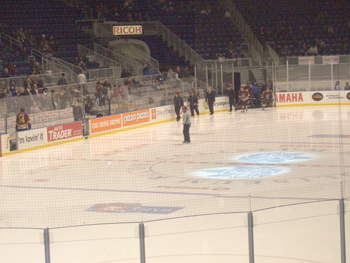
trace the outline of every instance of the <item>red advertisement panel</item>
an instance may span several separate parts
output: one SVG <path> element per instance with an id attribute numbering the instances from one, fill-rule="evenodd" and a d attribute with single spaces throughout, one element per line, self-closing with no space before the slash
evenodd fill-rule
<path id="1" fill-rule="evenodd" d="M 76 137 L 81 136 L 83 135 L 82 126 L 82 122 L 80 121 L 81 122 L 76 122 L 72 123 L 57 125 L 55 126 L 47 127 L 47 138 L 48 142 L 52 142 Z"/>

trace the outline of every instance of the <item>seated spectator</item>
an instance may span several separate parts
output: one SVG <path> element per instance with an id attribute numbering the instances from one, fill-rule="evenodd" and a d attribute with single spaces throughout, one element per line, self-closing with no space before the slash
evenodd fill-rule
<path id="1" fill-rule="evenodd" d="M 103 84 L 104 87 L 108 89 L 110 89 L 112 86 L 109 81 L 110 80 L 106 79 L 105 80 Z"/>
<path id="2" fill-rule="evenodd" d="M 340 82 L 338 81 L 336 81 L 334 88 L 334 90 L 341 90 Z"/>
<path id="3" fill-rule="evenodd" d="M 261 92 L 265 92 L 263 91 L 267 90 L 267 85 L 265 81 L 264 81 L 261 87 Z"/>
<path id="4" fill-rule="evenodd" d="M 87 79 L 86 81 L 86 77 L 83 71 L 81 71 L 79 75 L 78 73 L 77 80 L 77 81 L 79 84 L 83 84 L 86 83 Z"/>
<path id="5" fill-rule="evenodd" d="M 350 86 L 348 82 L 346 82 L 346 87 L 345 85 L 344 90 L 350 90 Z"/>
<path id="6" fill-rule="evenodd" d="M 160 71 L 156 78 L 157 81 L 158 79 L 158 82 L 163 82 L 164 80 L 164 79 L 163 75 Z"/>
<path id="7" fill-rule="evenodd" d="M 83 96 L 85 96 L 89 95 L 89 90 L 88 92 L 87 86 L 83 86 Z"/>
<path id="8" fill-rule="evenodd" d="M 139 81 L 138 82 L 135 76 L 132 80 L 132 85 L 135 87 L 141 87 L 142 86 Z"/>
<path id="9" fill-rule="evenodd" d="M 7 66 L 8 71 L 10 75 L 14 75 L 14 74 L 18 73 L 17 70 L 17 66 L 12 64 L 14 63 L 13 62 L 9 62 Z"/>
<path id="10" fill-rule="evenodd" d="M 32 89 L 30 91 L 32 95 L 38 95 L 40 93 L 38 88 L 37 84 L 33 84 Z"/>
<path id="11" fill-rule="evenodd" d="M 40 108 L 38 106 L 36 100 L 35 102 L 34 100 L 33 105 L 30 109 L 31 113 L 38 113 L 42 112 Z"/>
<path id="12" fill-rule="evenodd" d="M 126 78 L 132 75 L 131 74 L 131 73 L 128 67 L 126 65 L 122 71 L 121 76 L 121 78 Z"/>
<path id="13" fill-rule="evenodd" d="M 312 55 L 310 56 L 314 55 L 318 55 L 318 50 L 316 45 L 312 45 L 309 49 L 307 53 L 307 55 Z"/>
<path id="14" fill-rule="evenodd" d="M 14 81 L 12 79 L 9 84 L 9 88 L 8 86 L 10 93 L 11 91 L 11 95 L 15 97 L 17 96 L 17 92 Z"/>

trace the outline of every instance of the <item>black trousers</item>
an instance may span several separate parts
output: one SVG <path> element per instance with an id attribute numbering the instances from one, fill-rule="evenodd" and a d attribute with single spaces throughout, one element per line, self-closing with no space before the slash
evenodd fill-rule
<path id="1" fill-rule="evenodd" d="M 177 120 L 178 122 L 181 118 L 180 113 L 181 106 L 175 106 L 175 112 L 177 116 Z"/>
<path id="2" fill-rule="evenodd" d="M 191 116 L 194 116 L 194 110 L 199 117 L 199 114 L 198 105 L 194 105 L 193 107 L 190 107 L 191 112 Z"/>
<path id="3" fill-rule="evenodd" d="M 230 111 L 232 111 L 232 107 L 234 106 L 234 99 L 232 98 L 233 99 L 229 99 Z"/>
<path id="4" fill-rule="evenodd" d="M 185 124 L 187 125 L 183 125 L 183 129 L 184 139 L 185 142 L 190 142 L 190 138 L 189 131 L 191 124 Z"/>
<path id="5" fill-rule="evenodd" d="M 214 114 L 213 104 L 215 103 L 212 102 L 210 102 L 208 103 L 209 107 L 210 114 Z"/>

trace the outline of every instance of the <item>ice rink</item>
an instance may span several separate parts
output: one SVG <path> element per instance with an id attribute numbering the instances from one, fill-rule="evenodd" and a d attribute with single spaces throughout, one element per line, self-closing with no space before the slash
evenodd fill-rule
<path id="1" fill-rule="evenodd" d="M 186 218 L 190 216 L 223 214 L 235 212 L 244 214 L 249 211 L 260 211 L 275 207 L 282 207 L 282 212 L 274 214 L 273 221 L 282 220 L 290 204 L 309 203 L 338 199 L 349 196 L 350 154 L 350 107 L 308 107 L 253 109 L 243 113 L 239 111 L 233 113 L 223 112 L 192 118 L 191 144 L 183 144 L 182 123 L 176 121 L 92 138 L 62 145 L 8 156 L 0 159 L 0 226 L 7 228 L 50 228 L 110 223 L 141 222 L 172 218 Z M 320 261 L 284 259 L 266 257 L 266 261 L 261 258 L 260 262 L 332 262 L 334 256 Z M 333 216 L 337 218 L 336 204 L 331 210 Z"/>

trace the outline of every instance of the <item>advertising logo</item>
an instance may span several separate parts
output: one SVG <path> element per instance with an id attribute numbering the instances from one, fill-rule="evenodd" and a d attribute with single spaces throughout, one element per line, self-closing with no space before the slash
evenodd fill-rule
<path id="1" fill-rule="evenodd" d="M 234 166 L 230 167 L 222 167 L 205 169 L 196 171 L 191 174 L 198 177 L 210 179 L 247 179 L 260 178 L 272 176 L 280 174 L 289 172 L 290 170 L 284 167 L 268 166 Z"/>
<path id="2" fill-rule="evenodd" d="M 88 211 L 100 212 L 111 213 L 133 213 L 154 214 L 169 214 L 182 209 L 185 207 L 172 207 L 150 206 L 142 206 L 141 204 L 135 203 L 112 203 L 110 204 L 97 204 L 87 210 Z"/>
<path id="3" fill-rule="evenodd" d="M 276 94 L 276 102 L 280 103 L 293 102 L 303 102 L 303 94 L 301 93 L 280 93 Z"/>
<path id="4" fill-rule="evenodd" d="M 120 128 L 122 127 L 121 120 L 121 115 L 115 115 L 111 116 L 108 116 L 100 118 L 92 119 L 90 121 L 90 126 L 91 134 L 97 133 L 100 132 L 107 131 Z"/>
<path id="5" fill-rule="evenodd" d="M 151 112 L 152 120 L 158 119 L 157 118 L 157 110 L 156 109 L 152 109 Z"/>
<path id="6" fill-rule="evenodd" d="M 323 97 L 322 93 L 315 93 L 312 95 L 312 99 L 315 101 L 320 101 L 324 98 Z"/>
<path id="7" fill-rule="evenodd" d="M 306 161 L 312 160 L 316 158 L 317 157 L 312 154 L 308 153 L 296 152 L 267 152 L 263 153 L 255 153 L 238 156 L 239 157 L 234 157 L 234 160 L 247 163 L 268 164 L 277 164 L 288 163 Z"/>
<path id="8" fill-rule="evenodd" d="M 349 93 L 347 93 L 346 97 L 349 101 L 350 99 L 350 91 Z"/>
<path id="9" fill-rule="evenodd" d="M 142 35 L 143 33 L 142 25 L 128 25 L 126 26 L 113 26 L 113 34 L 116 35 Z"/>
<path id="10" fill-rule="evenodd" d="M 149 109 L 145 110 L 143 110 L 135 112 L 127 113 L 126 113 L 122 115 L 123 123 L 123 127 L 131 126 L 137 124 L 145 123 L 150 121 L 150 116 Z"/>
<path id="11" fill-rule="evenodd" d="M 79 136 L 82 136 L 82 122 L 74 122 L 76 123 L 71 123 L 53 126 L 47 128 L 47 134 L 48 142 L 58 141 L 60 140 L 67 139 Z"/>

